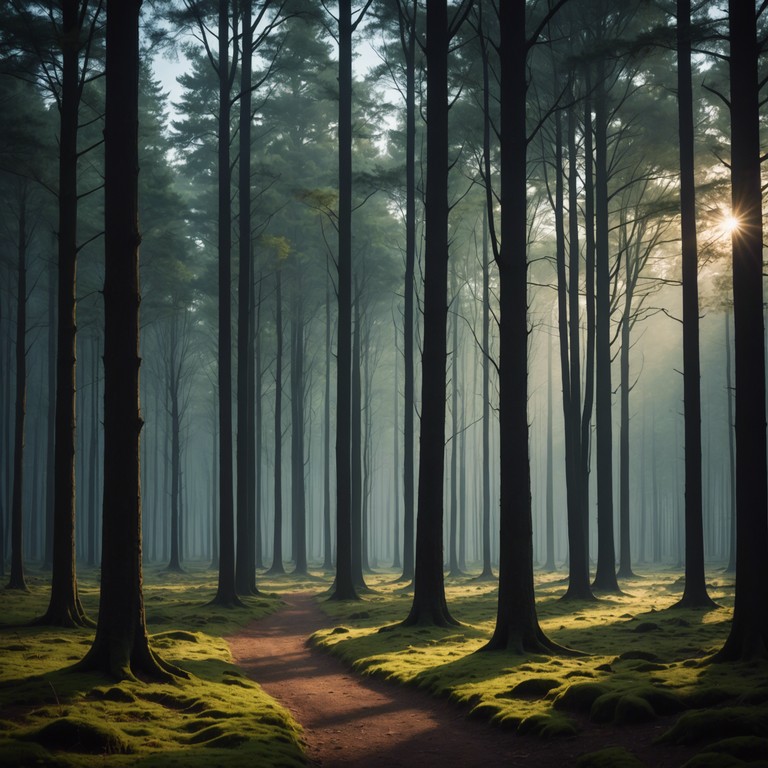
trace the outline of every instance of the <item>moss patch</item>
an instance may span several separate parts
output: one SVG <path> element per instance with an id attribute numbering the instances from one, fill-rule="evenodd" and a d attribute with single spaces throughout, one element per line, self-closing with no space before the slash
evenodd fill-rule
<path id="1" fill-rule="evenodd" d="M 145 595 L 151 643 L 168 660 L 194 674 L 191 679 L 168 684 L 141 682 L 114 682 L 95 675 L 77 674 L 65 668 L 83 657 L 92 643 L 93 630 L 70 630 L 23 626 L 23 622 L 42 614 L 47 606 L 48 588 L 32 579 L 30 593 L 23 596 L 0 591 L 3 615 L 17 626 L 1 628 L 0 707 L 6 727 L 0 728 L 0 766 L 61 766 L 83 768 L 96 765 L 195 768 L 246 766 L 304 766 L 299 727 L 288 713 L 234 666 L 224 635 L 280 606 L 279 597 L 247 598 L 247 607 L 227 612 L 206 605 L 215 592 L 216 572 L 188 570 L 184 575 L 171 575 L 148 568 L 145 572 Z M 99 592 L 95 572 L 78 574 L 81 596 L 90 615 L 95 617 Z"/>
<path id="2" fill-rule="evenodd" d="M 497 596 L 496 585 L 463 577 L 446 580 L 447 603 L 461 628 L 403 627 L 398 623 L 407 615 L 411 600 L 388 575 L 368 580 L 375 592 L 356 603 L 319 601 L 335 628 L 318 631 L 311 640 L 363 673 L 418 686 L 466 705 L 473 715 L 529 733 L 543 734 L 547 718 L 560 717 L 571 726 L 581 717 L 625 727 L 703 706 L 736 704 L 739 698 L 753 695 L 756 703 L 763 695 L 749 693 L 768 689 L 768 668 L 761 667 L 746 679 L 736 664 L 707 665 L 701 661 L 722 645 L 729 629 L 734 584 L 725 578 L 712 579 L 711 593 L 721 607 L 710 611 L 672 608 L 681 595 L 683 585 L 678 583 L 679 571 L 641 572 L 638 578 L 627 583 L 625 594 L 605 596 L 594 602 L 562 602 L 567 585 L 558 574 L 536 574 L 537 609 L 542 629 L 557 643 L 588 653 L 578 657 L 515 656 L 509 653 L 478 653 L 493 632 Z"/>

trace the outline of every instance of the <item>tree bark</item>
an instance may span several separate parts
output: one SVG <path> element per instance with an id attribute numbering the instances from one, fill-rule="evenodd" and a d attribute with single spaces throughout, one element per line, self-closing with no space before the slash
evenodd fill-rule
<path id="1" fill-rule="evenodd" d="M 422 357 L 422 408 L 420 428 L 419 470 L 414 592 L 412 607 L 403 625 L 428 624 L 448 627 L 457 623 L 448 610 L 445 595 L 443 571 L 443 529 L 447 329 L 448 205 L 448 100 L 447 65 L 450 38 L 446 3 L 439 0 L 427 0 L 427 169 L 425 213 L 424 335 Z"/>
<path id="2" fill-rule="evenodd" d="M 685 590 L 677 607 L 713 607 L 714 603 L 709 596 L 706 586 L 703 533 L 700 376 L 698 276 L 698 263 L 694 163 L 694 130 L 691 61 L 691 0 L 677 0 L 677 62 L 680 170 L 680 192 L 683 310 L 683 364 L 685 451 Z"/>
<path id="3" fill-rule="evenodd" d="M 79 63 L 78 43 L 81 29 L 79 0 L 62 0 L 62 57 L 59 150 L 57 356 L 56 371 L 53 537 L 51 594 L 47 611 L 39 620 L 40 624 L 73 627 L 90 625 L 78 596 L 75 554 L 75 482 L 76 300 L 77 216 L 78 109 L 81 91 L 78 73 Z"/>
<path id="4" fill-rule="evenodd" d="M 616 558 L 614 545 L 612 455 L 613 450 L 612 427 L 611 343 L 610 336 L 611 309 L 610 288 L 607 135 L 607 95 L 605 91 L 605 64 L 602 60 L 598 62 L 597 82 L 595 88 L 595 180 L 596 268 L 596 432 L 598 543 L 597 567 L 593 583 L 594 590 L 616 593 L 620 591 L 616 577 Z"/>
<path id="5" fill-rule="evenodd" d="M 105 276 L 104 285 L 105 327 L 104 342 L 105 408 L 103 559 L 99 616 L 93 645 L 76 668 L 108 674 L 119 680 L 143 677 L 170 679 L 174 673 L 185 674 L 162 661 L 150 648 L 146 627 L 142 589 L 140 455 L 139 444 L 142 425 L 139 404 L 139 309 L 138 148 L 139 0 L 109 4 L 106 37 L 105 194 Z"/>
<path id="6" fill-rule="evenodd" d="M 275 297 L 276 305 L 275 321 L 276 325 L 275 391 L 274 436 L 274 517 L 273 540 L 273 561 L 268 573 L 272 575 L 284 575 L 282 532 L 283 525 L 282 492 L 282 398 L 283 334 L 282 309 L 282 280 L 279 265 L 275 273 L 276 287 Z"/>
<path id="7" fill-rule="evenodd" d="M 336 576 L 332 599 L 339 600 L 357 599 L 353 570 L 351 444 L 352 310 L 351 220 L 352 216 L 352 37 L 353 28 L 351 0 L 340 0 L 338 4 L 339 84 L 339 111 L 338 132 L 339 154 L 339 183 L 337 289 L 338 314 L 336 425 L 337 541 Z"/>
<path id="8" fill-rule="evenodd" d="M 511 650 L 518 653 L 564 651 L 549 640 L 540 628 L 536 612 L 533 575 L 531 489 L 527 403 L 528 397 L 527 207 L 526 107 L 528 42 L 525 30 L 526 0 L 509 0 L 499 5 L 499 28 L 506 31 L 500 45 L 501 211 L 499 254 L 500 303 L 499 409 L 501 482 L 500 495 L 500 535 L 499 586 L 496 624 L 491 638 L 483 650 Z"/>
<path id="9" fill-rule="evenodd" d="M 11 559 L 8 589 L 27 591 L 23 560 L 23 504 L 26 394 L 26 333 L 27 311 L 27 284 L 26 275 L 27 225 L 26 221 L 27 191 L 25 180 L 20 180 L 18 201 L 17 262 L 16 358 L 13 466 L 13 484 L 11 508 Z"/>
<path id="10" fill-rule="evenodd" d="M 758 52 L 755 10 L 754 4 L 731 0 L 729 4 L 730 31 L 731 159 L 732 212 L 740 224 L 732 233 L 735 346 L 735 406 L 737 529 L 736 586 L 733 618 L 729 635 L 723 647 L 715 656 L 716 661 L 763 658 L 768 655 L 768 487 L 766 473 L 765 356 L 763 306 L 763 263 L 762 200 L 760 162 Z"/>
<path id="11" fill-rule="evenodd" d="M 294 532 L 294 547 L 293 558 L 295 562 L 295 574 L 306 575 L 308 571 L 307 554 L 307 530 L 304 467 L 305 462 L 304 415 L 304 364 L 305 324 L 303 310 L 303 298 L 300 293 L 294 297 L 294 310 L 292 318 L 291 410 L 292 414 L 291 439 L 292 471 L 292 524 Z"/>
<path id="12" fill-rule="evenodd" d="M 255 561 L 254 500 L 249 492 L 251 473 L 257 471 L 249 445 L 254 404 L 249 395 L 249 371 L 252 365 L 253 347 L 251 340 L 252 275 L 251 218 L 251 180 L 252 42 L 251 0 L 241 0 L 242 23 L 240 91 L 238 183 L 239 225 L 238 262 L 239 266 L 238 282 L 237 389 L 237 433 L 236 440 L 237 490 L 236 507 L 238 536 L 237 540 L 235 577 L 237 592 L 242 595 L 255 594 L 257 590 L 255 580 Z"/>
<path id="13" fill-rule="evenodd" d="M 416 84 L 416 23 L 418 4 L 415 0 L 407 11 L 408 0 L 400 0 L 400 30 L 405 62 L 406 84 L 405 91 L 406 113 L 406 236 L 403 327 L 404 371 L 403 428 L 403 546 L 402 581 L 412 581 L 414 577 L 414 520 L 414 471 L 416 459 L 414 449 L 415 379 L 414 362 L 414 334 L 415 326 L 414 311 L 416 240 Z"/>

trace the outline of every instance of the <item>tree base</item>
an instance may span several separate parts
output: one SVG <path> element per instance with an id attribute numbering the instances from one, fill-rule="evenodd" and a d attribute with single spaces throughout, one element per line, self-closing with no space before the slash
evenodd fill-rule
<path id="1" fill-rule="evenodd" d="M 575 587 L 569 584 L 569 585 L 565 593 L 561 596 L 560 600 L 567 602 L 597 602 L 598 598 L 593 592 L 590 586 Z"/>
<path id="2" fill-rule="evenodd" d="M 494 574 L 492 570 L 485 570 L 473 578 L 473 581 L 478 582 L 491 582 L 496 581 L 498 577 Z"/>
<path id="3" fill-rule="evenodd" d="M 115 638 L 109 641 L 103 636 L 97 638 L 84 658 L 68 669 L 74 672 L 96 672 L 107 676 L 117 681 L 139 681 L 172 682 L 179 678 L 190 679 L 189 673 L 164 660 L 149 647 L 148 640 L 145 634 L 130 649 L 123 638 Z"/>
<path id="4" fill-rule="evenodd" d="M 240 599 L 237 594 L 229 595 L 225 595 L 221 593 L 217 593 L 212 600 L 205 604 L 208 607 L 215 606 L 230 609 L 247 607 Z"/>

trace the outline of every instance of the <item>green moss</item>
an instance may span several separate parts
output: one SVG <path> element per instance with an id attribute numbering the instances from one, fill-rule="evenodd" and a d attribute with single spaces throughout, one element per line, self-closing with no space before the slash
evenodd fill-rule
<path id="1" fill-rule="evenodd" d="M 551 714 L 536 714 L 528 716 L 519 723 L 518 730 L 519 734 L 529 734 L 538 736 L 547 739 L 567 737 L 575 736 L 578 732 L 578 727 L 574 721 L 557 713 Z"/>
<path id="2" fill-rule="evenodd" d="M 23 738 L 37 743 L 48 749 L 94 754 L 127 753 L 133 751 L 128 741 L 120 731 L 102 722 L 96 722 L 74 717 L 62 717 L 25 734 Z"/>
<path id="3" fill-rule="evenodd" d="M 572 684 L 555 698 L 553 706 L 557 709 L 576 712 L 589 712 L 597 699 L 607 693 L 608 689 L 603 684 L 588 682 L 578 682 Z"/>
<path id="4" fill-rule="evenodd" d="M 616 705 L 613 721 L 616 725 L 621 725 L 648 722 L 656 718 L 656 714 L 653 708 L 648 701 L 638 696 L 632 694 L 621 696 Z"/>
<path id="5" fill-rule="evenodd" d="M 561 681 L 553 678 L 529 678 L 517 683 L 511 690 L 496 694 L 496 698 L 508 698 L 513 699 L 518 698 L 525 699 L 529 698 L 534 699 L 542 698 L 552 690 L 561 686 Z"/>
<path id="6" fill-rule="evenodd" d="M 722 740 L 709 745 L 706 749 L 707 752 L 719 754 L 726 754 L 745 761 L 753 761 L 761 759 L 766 759 L 768 755 L 768 739 L 764 736 L 743 736 L 741 737 L 734 737 Z"/>
<path id="7" fill-rule="evenodd" d="M 631 753 L 622 747 L 611 747 L 583 755 L 578 758 L 575 764 L 576 768 L 643 768 L 643 763 Z"/>
<path id="8" fill-rule="evenodd" d="M 5 768 L 31 768 L 35 766 L 44 766 L 48 768 L 67 768 L 72 764 L 64 759 L 55 756 L 42 746 L 33 742 L 27 742 L 5 739 L 0 742 L 0 764 Z"/>
<path id="9" fill-rule="evenodd" d="M 746 736 L 761 736 L 768 733 L 768 708 L 730 707 L 688 712 L 681 716 L 672 728 L 662 736 L 661 741 L 678 744 L 710 743 L 731 737 Z"/>

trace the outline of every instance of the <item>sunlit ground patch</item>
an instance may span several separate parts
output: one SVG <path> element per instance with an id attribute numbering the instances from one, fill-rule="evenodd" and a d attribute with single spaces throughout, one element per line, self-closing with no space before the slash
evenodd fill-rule
<path id="1" fill-rule="evenodd" d="M 728 632 L 733 601 L 733 580 L 720 572 L 710 575 L 709 591 L 720 607 L 711 611 L 672 608 L 683 593 L 679 570 L 641 571 L 636 579 L 623 583 L 624 594 L 606 596 L 594 603 L 560 601 L 565 589 L 561 574 L 537 574 L 537 605 L 541 626 L 552 640 L 588 654 L 583 656 L 516 656 L 510 653 L 477 653 L 489 638 L 495 623 L 497 593 L 494 584 L 480 584 L 468 577 L 445 582 L 449 608 L 463 626 L 449 629 L 396 626 L 407 614 L 411 597 L 399 592 L 390 575 L 369 579 L 377 593 L 360 604 L 322 602 L 323 608 L 344 631 L 320 630 L 312 640 L 364 673 L 418 686 L 467 705 L 471 713 L 523 732 L 550 738 L 574 735 L 583 719 L 625 727 L 669 716 L 678 718 L 673 740 L 696 745 L 707 728 L 701 728 L 694 715 L 703 711 L 726 712 L 726 707 L 750 701 L 749 711 L 762 713 L 758 719 L 746 718 L 746 705 L 728 715 L 731 728 L 720 737 L 755 737 L 754 725 L 768 714 L 768 664 L 755 664 L 746 675 L 744 665 L 708 664 L 705 660 L 723 644 Z M 354 618 L 364 610 L 366 619 Z M 595 766 L 605 756 L 595 756 Z"/>
<path id="2" fill-rule="evenodd" d="M 111 681 L 95 676 L 61 671 L 83 656 L 92 642 L 93 630 L 67 630 L 21 626 L 0 629 L 0 766 L 52 765 L 69 766 L 146 766 L 169 767 L 222 766 L 303 766 L 300 729 L 287 712 L 234 665 L 224 635 L 280 606 L 279 598 L 266 596 L 246 599 L 247 607 L 228 611 L 206 606 L 215 593 L 216 573 L 208 570 L 191 570 L 181 576 L 149 570 L 146 575 L 145 598 L 152 645 L 164 658 L 192 673 L 194 677 L 171 684 Z M 21 623 L 43 613 L 48 597 L 48 587 L 33 580 L 30 594 L 0 593 L 5 622 Z M 92 573 L 80 574 L 80 587 L 86 610 L 95 617 L 99 592 Z"/>

